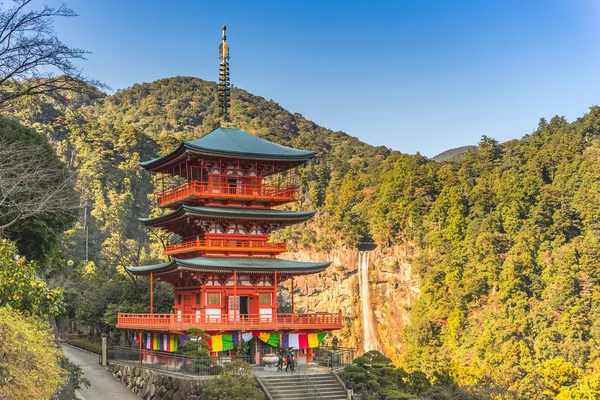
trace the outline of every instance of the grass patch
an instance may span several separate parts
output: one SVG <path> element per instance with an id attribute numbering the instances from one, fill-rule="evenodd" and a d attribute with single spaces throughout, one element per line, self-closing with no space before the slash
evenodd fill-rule
<path id="1" fill-rule="evenodd" d="M 101 342 L 94 342 L 84 338 L 72 338 L 67 340 L 66 339 L 66 343 L 100 355 L 102 351 L 102 347 Z"/>

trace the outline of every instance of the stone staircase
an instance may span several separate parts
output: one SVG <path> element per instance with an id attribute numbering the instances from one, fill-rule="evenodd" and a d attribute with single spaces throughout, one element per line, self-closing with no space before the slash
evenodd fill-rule
<path id="1" fill-rule="evenodd" d="M 307 382 L 306 376 L 295 374 L 294 375 L 283 373 L 279 375 L 264 376 L 258 377 L 259 381 L 272 400 L 305 400 L 309 399 L 322 400 L 347 400 L 347 395 L 345 389 L 343 389 L 333 373 L 314 373 L 307 375 L 314 386 Z M 314 395 L 314 387 L 317 388 L 320 395 Z"/>

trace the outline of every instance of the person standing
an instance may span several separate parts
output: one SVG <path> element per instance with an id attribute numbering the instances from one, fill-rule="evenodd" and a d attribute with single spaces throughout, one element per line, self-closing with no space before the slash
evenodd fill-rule
<path id="1" fill-rule="evenodd" d="M 290 347 L 287 352 L 286 357 L 287 363 L 286 368 L 286 372 L 288 372 L 288 368 L 290 368 L 291 372 L 294 372 L 295 368 L 295 362 L 294 357 L 293 348 Z"/>
<path id="2" fill-rule="evenodd" d="M 353 390 L 355 386 L 353 380 L 353 378 L 349 378 L 346 382 L 345 385 L 347 392 L 347 400 L 352 400 L 353 396 Z"/>
<path id="3" fill-rule="evenodd" d="M 284 356 L 283 349 L 280 349 L 278 353 L 278 362 L 277 366 L 278 370 L 279 371 L 283 370 L 284 358 Z"/>

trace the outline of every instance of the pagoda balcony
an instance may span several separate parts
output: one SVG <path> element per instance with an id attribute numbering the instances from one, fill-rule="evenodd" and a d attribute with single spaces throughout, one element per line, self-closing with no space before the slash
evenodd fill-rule
<path id="1" fill-rule="evenodd" d="M 280 313 L 272 315 L 250 314 L 237 315 L 227 314 L 216 315 L 178 314 L 131 314 L 119 313 L 117 328 L 121 329 L 159 331 L 170 331 L 179 332 L 194 328 L 208 332 L 240 330 L 248 331 L 253 330 L 287 331 L 308 330 L 334 330 L 343 328 L 343 324 L 341 312 L 337 313 L 298 313 L 294 314 Z"/>
<path id="2" fill-rule="evenodd" d="M 183 184 L 173 189 L 162 193 L 157 196 L 158 205 L 162 207 L 182 203 L 188 200 L 198 199 L 209 200 L 231 200 L 271 204 L 275 205 L 295 201 L 297 197 L 298 186 L 294 185 L 233 184 L 213 182 L 191 181 Z"/>
<path id="3" fill-rule="evenodd" d="M 215 252 L 234 253 L 250 253 L 274 255 L 280 253 L 288 252 L 287 244 L 283 242 L 277 243 L 262 241 L 236 240 L 214 240 L 216 239 L 201 240 L 197 240 L 165 246 L 165 255 L 173 255 L 191 252 L 211 253 Z"/>

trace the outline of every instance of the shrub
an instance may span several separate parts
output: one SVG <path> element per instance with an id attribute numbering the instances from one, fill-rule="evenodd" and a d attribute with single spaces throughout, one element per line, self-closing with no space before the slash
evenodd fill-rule
<path id="1" fill-rule="evenodd" d="M 213 400 L 264 400 L 265 396 L 260 388 L 251 372 L 250 367 L 247 363 L 240 361 L 236 361 L 225 365 L 220 375 L 204 385 L 202 388 L 201 398 Z"/>
<path id="2" fill-rule="evenodd" d="M 66 342 L 71 345 L 88 351 L 96 354 L 100 355 L 102 351 L 102 347 L 101 342 L 95 342 L 88 340 L 84 338 L 74 338 L 66 340 Z"/>
<path id="3" fill-rule="evenodd" d="M 37 399 L 50 399 L 56 391 L 62 387 L 66 378 L 66 373 L 59 365 L 59 360 L 63 353 L 54 342 L 49 324 L 36 317 L 28 317 L 9 307 L 0 307 L 0 383 L 0 399 L 24 400 Z"/>

